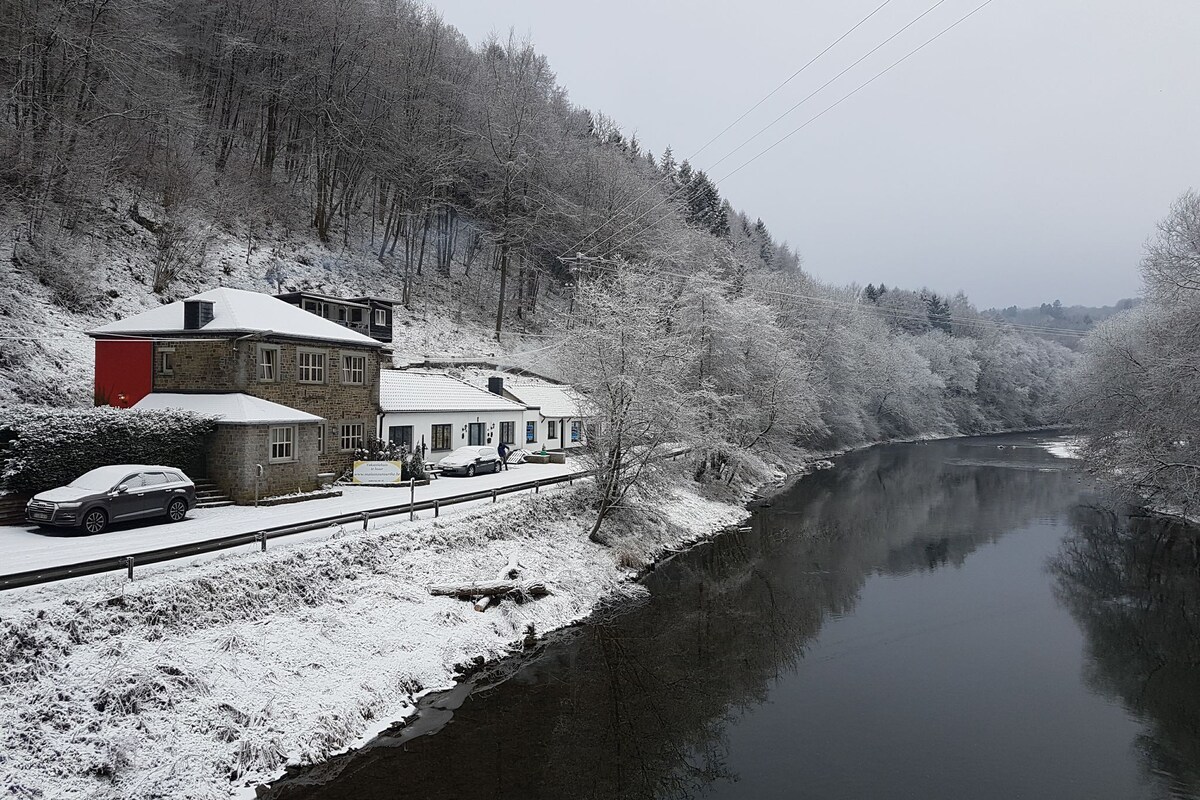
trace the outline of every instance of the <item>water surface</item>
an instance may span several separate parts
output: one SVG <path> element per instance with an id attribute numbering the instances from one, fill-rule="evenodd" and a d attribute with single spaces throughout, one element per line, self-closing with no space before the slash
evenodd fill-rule
<path id="1" fill-rule="evenodd" d="M 876 448 L 840 459 L 836 468 L 808 478 L 755 514 L 749 532 L 726 536 L 670 562 L 649 578 L 650 600 L 551 638 L 534 657 L 499 664 L 446 696 L 429 699 L 423 720 L 353 753 L 279 781 L 265 796 L 277 798 L 1070 798 L 1200 798 L 1200 574 L 1196 534 L 1179 525 L 1114 510 L 1071 462 L 1051 457 L 1031 436 L 1006 436 Z"/>

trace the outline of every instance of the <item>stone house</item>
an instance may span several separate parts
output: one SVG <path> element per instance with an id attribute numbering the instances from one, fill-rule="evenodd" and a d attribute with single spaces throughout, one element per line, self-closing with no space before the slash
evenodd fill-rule
<path id="1" fill-rule="evenodd" d="M 105 325 L 88 333 L 96 340 L 96 402 L 126 407 L 234 408 L 236 404 L 224 395 L 242 395 L 268 404 L 243 402 L 220 427 L 209 453 L 209 477 L 241 503 L 254 493 L 256 482 L 247 478 L 263 468 L 256 487 L 263 496 L 313 488 L 319 484 L 318 473 L 341 473 L 353 466 L 354 452 L 373 433 L 378 417 L 380 341 L 265 294 L 222 287 Z M 151 394 L 163 396 L 143 402 Z"/>

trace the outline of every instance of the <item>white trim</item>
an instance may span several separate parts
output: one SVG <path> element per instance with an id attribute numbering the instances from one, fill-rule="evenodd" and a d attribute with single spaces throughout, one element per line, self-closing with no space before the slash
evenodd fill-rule
<path id="1" fill-rule="evenodd" d="M 256 377 L 258 382 L 269 383 L 279 382 L 280 364 L 281 359 L 280 350 L 281 348 L 277 345 L 265 344 L 257 344 L 256 355 Z M 269 377 L 264 377 L 263 372 L 263 367 L 267 364 L 263 356 L 264 352 L 269 352 L 273 353 L 273 359 L 270 363 L 272 375 Z"/>
<path id="2" fill-rule="evenodd" d="M 366 385 L 367 361 L 366 355 L 342 354 L 342 383 L 345 385 Z M 353 361 L 361 362 L 361 366 L 357 371 L 359 374 L 358 380 L 351 379 L 355 371 L 349 364 Z"/>
<path id="3" fill-rule="evenodd" d="M 374 310 L 374 325 L 381 327 L 387 327 L 387 310 L 382 308 L 378 308 Z"/>
<path id="4" fill-rule="evenodd" d="M 339 427 L 339 443 L 341 452 L 349 452 L 363 447 L 365 443 L 366 429 L 364 423 L 358 422 L 352 422 L 350 423 L 342 423 Z M 347 429 L 353 429 L 356 428 L 360 429 L 356 437 L 353 432 L 347 435 Z M 348 438 L 350 441 L 350 446 L 346 446 Z"/>
<path id="5" fill-rule="evenodd" d="M 174 365 L 176 349 L 172 347 L 167 348 L 158 348 L 159 360 L 157 374 L 167 376 L 174 375 Z"/>
<path id="6" fill-rule="evenodd" d="M 268 447 L 269 463 L 289 463 L 297 460 L 296 450 L 297 426 L 273 426 L 269 428 Z M 277 439 L 276 433 L 286 432 L 286 436 L 281 436 Z M 276 446 L 280 446 L 281 455 L 276 455 Z"/>
<path id="7" fill-rule="evenodd" d="M 328 367 L 329 357 L 328 350 L 317 348 L 296 347 L 296 371 L 298 383 L 315 384 L 324 384 L 328 382 Z M 304 356 L 320 356 L 320 365 L 318 368 L 315 363 L 306 365 L 302 363 Z M 304 378 L 304 372 L 315 373 L 319 370 L 320 378 L 316 379 L 312 377 Z"/>

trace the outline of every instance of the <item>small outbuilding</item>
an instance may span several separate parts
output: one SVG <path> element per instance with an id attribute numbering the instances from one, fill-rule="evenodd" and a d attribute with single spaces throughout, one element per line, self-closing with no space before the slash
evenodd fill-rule
<path id="1" fill-rule="evenodd" d="M 241 393 L 178 393 L 156 392 L 146 395 L 134 405 L 138 409 L 180 409 L 218 418 L 216 430 L 209 441 L 206 453 L 208 477 L 238 504 L 254 503 L 257 498 L 317 489 L 320 485 L 318 455 L 323 418 L 280 404 Z"/>
<path id="2" fill-rule="evenodd" d="M 429 459 L 435 459 L 461 446 L 474 445 L 497 445 L 502 442 L 515 447 L 525 446 L 519 437 L 526 413 L 525 405 L 505 397 L 486 391 L 463 381 L 440 373 L 386 369 L 381 371 L 379 438 L 411 449 L 423 447 Z"/>

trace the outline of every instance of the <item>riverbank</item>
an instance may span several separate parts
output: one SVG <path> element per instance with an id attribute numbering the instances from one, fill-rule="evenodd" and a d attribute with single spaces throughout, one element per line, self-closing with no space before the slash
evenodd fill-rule
<path id="1" fill-rule="evenodd" d="M 458 666 L 492 660 L 513 652 L 523 639 L 583 620 L 601 605 L 645 594 L 631 578 L 656 558 L 744 518 L 744 507 L 732 491 L 710 496 L 681 473 L 666 477 L 608 529 L 611 548 L 587 542 L 587 514 L 582 486 L 500 501 L 452 518 L 396 523 L 365 532 L 342 532 L 269 553 L 240 553 L 153 573 L 132 583 L 110 576 L 0 595 L 0 782 L 8 796 L 30 798 L 217 798 L 274 777 L 284 765 L 317 762 L 410 715 L 421 693 L 453 685 Z M 512 557 L 552 588 L 550 597 L 518 604 L 508 601 L 482 614 L 463 601 L 429 596 L 429 585 L 491 577 Z"/>

